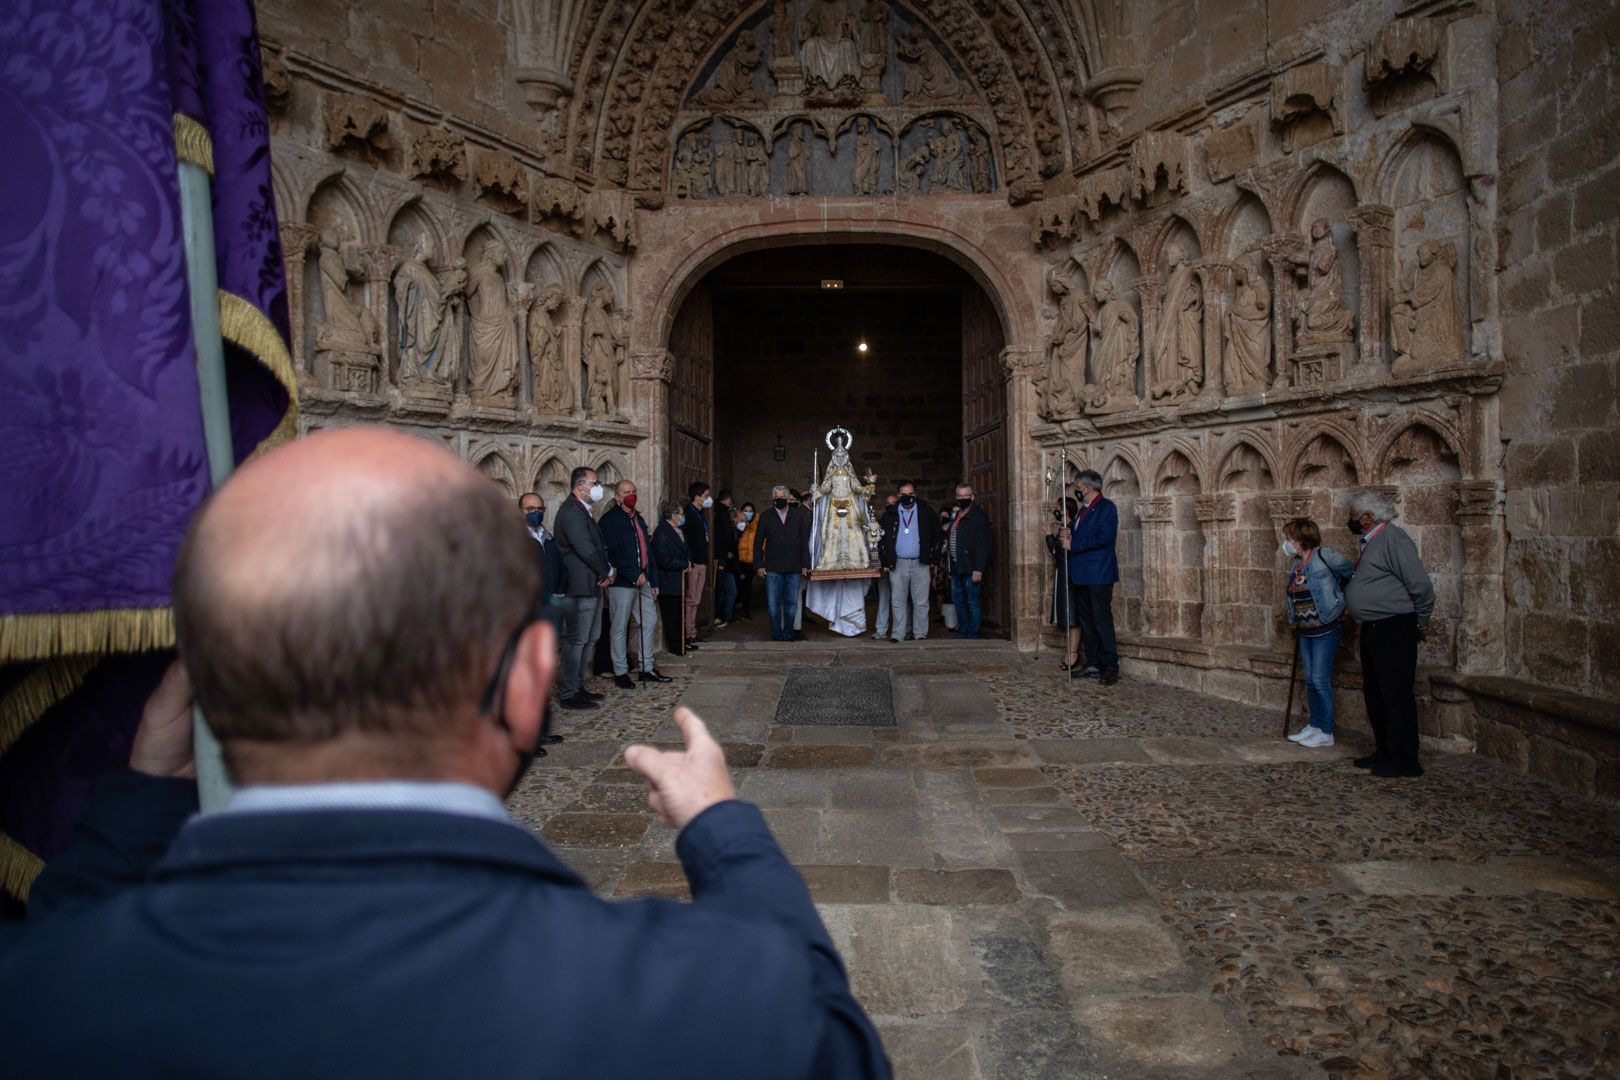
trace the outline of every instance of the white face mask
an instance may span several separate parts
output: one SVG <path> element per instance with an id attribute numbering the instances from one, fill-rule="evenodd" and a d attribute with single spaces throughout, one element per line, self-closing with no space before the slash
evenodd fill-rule
<path id="1" fill-rule="evenodd" d="M 589 489 L 588 496 L 589 501 L 594 502 L 598 502 L 602 500 L 604 496 L 604 488 L 600 483 L 596 483 Z"/>
<path id="2" fill-rule="evenodd" d="M 706 510 L 712 508 L 714 504 L 712 497 L 705 497 L 701 503 L 701 507 Z"/>
<path id="3" fill-rule="evenodd" d="M 1296 558 L 1299 554 L 1299 550 L 1292 539 L 1285 539 L 1281 545 L 1281 549 L 1284 555 L 1290 558 Z"/>
<path id="4" fill-rule="evenodd" d="M 746 522 L 736 522 L 736 527 L 739 532 L 745 531 L 746 527 Z"/>

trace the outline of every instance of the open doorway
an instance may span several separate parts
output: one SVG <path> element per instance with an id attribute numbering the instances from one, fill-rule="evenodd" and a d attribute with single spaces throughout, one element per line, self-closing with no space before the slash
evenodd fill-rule
<path id="1" fill-rule="evenodd" d="M 961 266 L 934 252 L 894 244 L 824 243 L 778 245 L 740 254 L 712 269 L 688 295 L 672 326 L 670 345 L 674 366 L 671 388 L 668 473 L 671 491 L 682 493 L 694 478 L 733 491 L 737 502 L 767 503 L 774 483 L 809 488 L 815 455 L 826 465 L 825 434 L 838 425 L 853 433 L 853 463 L 878 475 L 879 499 L 907 479 L 936 510 L 952 505 L 958 481 L 970 481 L 995 525 L 994 553 L 983 598 L 986 636 L 1004 635 L 1009 629 L 1005 379 L 1001 369 L 1002 325 L 983 289 Z"/>

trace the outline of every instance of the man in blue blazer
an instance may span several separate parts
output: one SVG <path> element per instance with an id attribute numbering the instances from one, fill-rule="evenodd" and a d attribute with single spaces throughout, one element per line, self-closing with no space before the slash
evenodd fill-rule
<path id="1" fill-rule="evenodd" d="M 520 509 L 530 534 L 538 545 L 538 559 L 542 582 L 542 594 L 547 602 L 552 602 L 567 591 L 562 579 L 562 566 L 560 552 L 555 538 L 544 527 L 545 501 L 538 493 L 530 492 L 520 497 Z"/>
<path id="2" fill-rule="evenodd" d="M 1120 579 L 1115 548 L 1118 530 L 1118 508 L 1102 494 L 1103 480 L 1096 471 L 1087 469 L 1078 474 L 1075 493 L 1080 504 L 1075 519 L 1059 533 L 1068 550 L 1068 566 L 1073 606 L 1082 634 L 1086 660 L 1081 676 L 1098 678 L 1105 687 L 1116 684 L 1119 678 L 1119 661 L 1111 606 L 1114 586 Z"/>
<path id="3" fill-rule="evenodd" d="M 736 801 L 721 749 L 691 711 L 676 710 L 685 751 L 629 747 L 624 762 L 649 783 L 651 807 L 677 838 L 694 901 L 606 903 L 503 808 L 540 736 L 556 661 L 556 630 L 535 604 L 541 586 L 531 544 L 494 486 L 451 455 L 404 434 L 359 428 L 313 434 L 246 465 L 209 500 L 191 527 L 177 565 L 172 601 L 184 672 L 175 667 L 148 705 L 126 768 L 94 791 L 73 842 L 34 882 L 27 925 L 0 927 L 0 1037 L 8 1077 L 889 1077 L 890 1067 L 800 877 L 783 856 L 757 808 Z M 198 815 L 190 732 L 193 695 L 219 738 L 236 790 L 224 809 Z"/>

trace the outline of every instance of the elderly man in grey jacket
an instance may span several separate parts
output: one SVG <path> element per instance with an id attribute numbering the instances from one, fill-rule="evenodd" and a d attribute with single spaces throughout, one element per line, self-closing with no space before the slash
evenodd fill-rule
<path id="1" fill-rule="evenodd" d="M 1358 491 L 1350 498 L 1348 529 L 1359 536 L 1361 550 L 1354 576 L 1345 592 L 1346 612 L 1360 624 L 1359 644 L 1366 708 L 1375 739 L 1375 752 L 1354 762 L 1379 777 L 1421 776 L 1415 694 L 1418 643 L 1424 638 L 1434 605 L 1434 587 L 1410 535 L 1392 523 L 1397 511 L 1393 497 L 1382 492 Z"/>

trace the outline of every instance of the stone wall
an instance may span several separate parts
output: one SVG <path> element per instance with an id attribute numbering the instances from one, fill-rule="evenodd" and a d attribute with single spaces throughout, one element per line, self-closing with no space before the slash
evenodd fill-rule
<path id="1" fill-rule="evenodd" d="M 830 453 L 822 440 L 832 426 L 846 427 L 857 439 L 851 457 L 858 468 L 878 474 L 880 495 L 892 492 L 899 480 L 912 479 L 922 497 L 938 508 L 951 498 L 962 469 L 961 341 L 959 297 L 946 292 L 718 292 L 716 302 L 717 482 L 762 505 L 776 481 L 804 488 L 809 485 L 813 451 L 819 449 L 823 467 Z M 776 464 L 771 451 L 780 433 L 789 460 Z M 863 357 L 854 348 L 858 336 L 871 346 Z"/>

